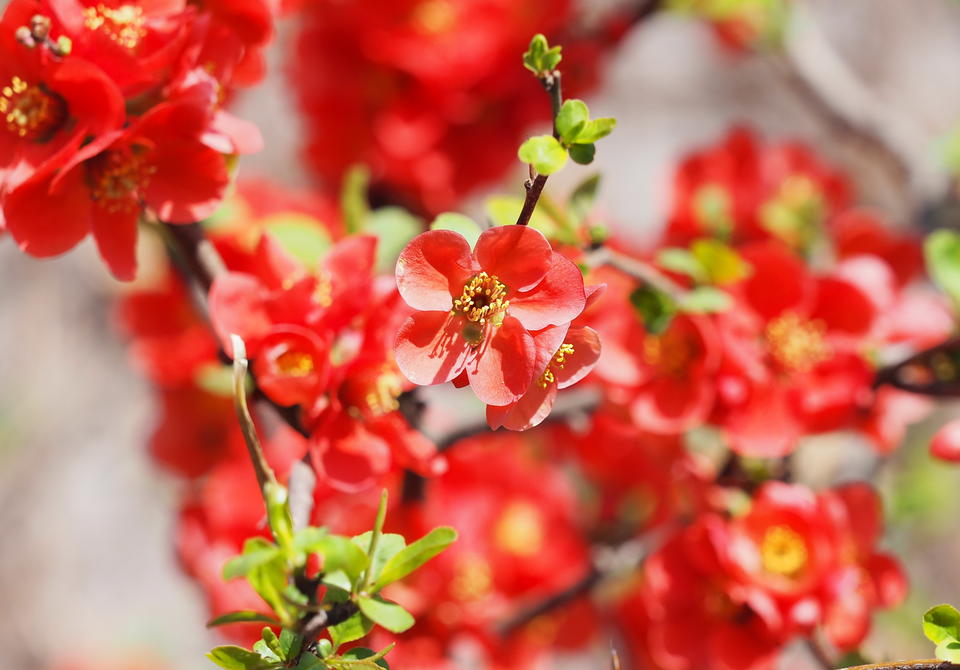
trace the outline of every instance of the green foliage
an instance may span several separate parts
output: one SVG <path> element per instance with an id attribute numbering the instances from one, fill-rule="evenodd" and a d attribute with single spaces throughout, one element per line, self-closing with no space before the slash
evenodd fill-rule
<path id="1" fill-rule="evenodd" d="M 960 611 L 950 605 L 942 604 L 929 609 L 925 614 L 923 620 L 923 629 L 925 636 L 937 645 L 936 654 L 938 659 L 953 662 L 960 662 Z"/>
<path id="2" fill-rule="evenodd" d="M 951 298 L 955 305 L 960 305 L 960 233 L 945 229 L 940 229 L 930 234 L 925 240 L 924 251 L 927 270 L 932 278 Z"/>
<path id="3" fill-rule="evenodd" d="M 276 625 L 280 623 L 273 617 L 254 611 L 236 611 L 214 618 L 207 623 L 207 627 L 214 627 L 233 623 L 248 622 L 262 622 Z"/>
<path id="4" fill-rule="evenodd" d="M 285 251 L 298 260 L 307 268 L 315 268 L 331 245 L 331 239 L 328 233 L 316 219 L 301 213 L 289 212 L 270 216 L 264 223 L 265 231 L 271 235 L 281 245 Z"/>
<path id="5" fill-rule="evenodd" d="M 404 578 L 451 545 L 456 540 L 457 534 L 453 528 L 447 527 L 439 527 L 431 530 L 428 534 L 411 544 L 401 549 L 390 557 L 384 565 L 374 583 L 373 590 L 378 591 L 387 585 Z"/>
<path id="6" fill-rule="evenodd" d="M 566 150 L 557 139 L 550 135 L 541 135 L 530 138 L 523 143 L 518 151 L 518 156 L 523 162 L 531 164 L 537 172 L 543 175 L 549 175 L 561 169 L 566 163 L 568 155 Z"/>
<path id="7" fill-rule="evenodd" d="M 523 55 L 523 63 L 525 67 L 539 77 L 543 77 L 554 71 L 562 59 L 562 46 L 550 47 L 545 36 L 541 34 L 537 34 L 532 38 L 527 51 Z"/>
<path id="8" fill-rule="evenodd" d="M 407 243 L 423 230 L 423 221 L 400 207 L 382 207 L 368 213 L 364 231 L 377 236 L 376 267 L 378 273 L 387 274 L 392 274 L 397 259 Z"/>
<path id="9" fill-rule="evenodd" d="M 463 236 L 472 247 L 475 245 L 482 231 L 481 227 L 471 218 L 458 213 L 446 212 L 438 215 L 430 225 L 430 230 L 449 230 L 458 233 Z"/>
<path id="10" fill-rule="evenodd" d="M 677 311 L 677 305 L 667 294 L 647 284 L 638 287 L 630 294 L 629 299 L 632 306 L 649 334 L 658 335 L 664 332 L 669 326 Z"/>
<path id="11" fill-rule="evenodd" d="M 358 603 L 361 613 L 374 623 L 394 633 L 402 633 L 414 625 L 414 618 L 399 604 L 377 597 L 359 596 Z"/>
<path id="12" fill-rule="evenodd" d="M 689 249 L 672 247 L 661 250 L 657 257 L 657 264 L 666 270 L 688 276 L 699 284 L 726 285 L 744 278 L 749 275 L 751 269 L 748 263 L 731 247 L 722 241 L 712 238 L 703 238 L 694 241 Z"/>
<path id="13" fill-rule="evenodd" d="M 600 174 L 595 174 L 588 177 L 578 184 L 570 194 L 567 204 L 568 216 L 573 225 L 578 225 L 584 222 L 594 206 L 601 181 Z"/>
<path id="14" fill-rule="evenodd" d="M 677 302 L 679 310 L 685 312 L 699 314 L 722 312 L 731 307 L 732 301 L 730 295 L 719 289 L 708 286 L 702 286 L 684 293 Z"/>
<path id="15" fill-rule="evenodd" d="M 579 164 L 588 164 L 592 162 L 596 151 L 595 142 L 611 133 L 616 123 L 615 119 L 607 117 L 595 119 L 591 119 L 588 107 L 582 100 L 574 99 L 565 100 L 555 120 L 555 128 L 563 148 L 567 149 L 571 158 Z"/>
<path id="16" fill-rule="evenodd" d="M 345 229 L 348 234 L 357 234 L 365 227 L 369 213 L 367 194 L 369 182 L 369 171 L 365 166 L 357 165 L 350 168 L 344 177 L 341 192 L 341 210 Z"/>
<path id="17" fill-rule="evenodd" d="M 207 657 L 225 670 L 273 670 L 279 668 L 314 670 L 330 668 L 388 668 L 382 656 L 390 650 L 336 653 L 341 645 L 365 637 L 376 624 L 396 633 L 409 629 L 415 620 L 403 607 L 378 595 L 382 588 L 406 576 L 442 551 L 456 539 L 455 530 L 444 527 L 435 529 L 408 546 L 402 535 L 383 533 L 387 504 L 386 491 L 382 497 L 373 530 L 353 538 L 330 534 L 324 528 L 310 527 L 294 531 L 290 516 L 287 489 L 270 481 L 263 489 L 275 543 L 263 538 L 250 538 L 244 543 L 244 552 L 226 563 L 223 576 L 228 579 L 244 577 L 275 613 L 273 617 L 251 611 L 229 613 L 210 622 L 211 626 L 231 623 L 260 621 L 280 626 L 279 636 L 272 628 L 264 628 L 261 639 L 249 650 L 233 646 L 216 647 Z M 326 628 L 332 640 L 317 641 L 316 652 L 304 650 L 308 642 L 300 633 L 319 608 L 343 613 L 347 619 Z M 317 603 L 315 592 L 301 592 L 296 586 L 310 556 L 319 556 L 322 571 L 317 580 L 326 586 L 322 601 Z"/>
<path id="18" fill-rule="evenodd" d="M 596 146 L 592 143 L 587 144 L 575 144 L 570 146 L 569 151 L 570 158 L 575 162 L 581 165 L 587 165 L 593 162 L 596 152 Z"/>

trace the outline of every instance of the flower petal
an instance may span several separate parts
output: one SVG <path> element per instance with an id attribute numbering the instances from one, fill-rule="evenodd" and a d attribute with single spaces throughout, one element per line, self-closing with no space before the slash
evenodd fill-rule
<path id="1" fill-rule="evenodd" d="M 114 276 L 121 281 L 129 281 L 135 278 L 137 266 L 136 249 L 139 209 L 123 209 L 111 212 L 99 207 L 94 207 L 91 221 L 93 234 L 100 254 Z"/>
<path id="2" fill-rule="evenodd" d="M 508 316 L 489 338 L 482 344 L 474 362 L 466 366 L 472 389 L 480 400 L 489 405 L 505 405 L 515 400 L 527 391 L 533 379 L 536 354 L 533 338 L 523 327 L 517 319 Z"/>
<path id="3" fill-rule="evenodd" d="M 552 383 L 543 385 L 536 378 L 524 395 L 515 402 L 504 406 L 487 405 L 487 423 L 493 431 L 502 426 L 512 431 L 523 431 L 538 425 L 549 415 L 557 395 L 557 385 Z"/>
<path id="4" fill-rule="evenodd" d="M 457 377 L 463 370 L 471 349 L 462 336 L 463 319 L 454 317 L 445 311 L 426 311 L 415 313 L 402 324 L 396 338 L 394 352 L 397 364 L 403 374 L 415 384 L 428 385 L 447 382 Z"/>
<path id="5" fill-rule="evenodd" d="M 554 372 L 557 382 L 558 389 L 564 389 L 578 382 L 591 372 L 599 359 L 601 350 L 600 336 L 590 327 L 574 327 L 569 330 L 564 342 L 573 346 L 574 350 L 573 354 L 565 356 L 565 360 L 562 368 L 555 367 Z"/>
<path id="6" fill-rule="evenodd" d="M 212 325 L 228 355 L 233 356 L 230 334 L 236 334 L 245 340 L 248 355 L 255 356 L 260 340 L 267 335 L 272 326 L 266 307 L 266 290 L 254 276 L 242 273 L 230 272 L 215 279 L 210 289 L 208 301 L 210 318 Z"/>
<path id="7" fill-rule="evenodd" d="M 529 330 L 538 330 L 550 325 L 557 325 L 570 322 L 583 311 L 586 301 L 582 274 L 577 266 L 559 253 L 553 253 L 550 268 L 542 280 L 530 291 L 511 295 L 510 300 L 509 313 L 520 321 Z"/>
<path id="8" fill-rule="evenodd" d="M 529 290 L 538 284 L 551 267 L 553 253 L 549 243 L 542 233 L 526 226 L 508 225 L 488 229 L 480 235 L 475 248 L 475 254 L 481 268 L 489 274 L 494 275 L 512 292 Z"/>
<path id="9" fill-rule="evenodd" d="M 464 286 L 476 272 L 469 245 L 464 237 L 449 230 L 434 230 L 418 235 L 405 247 L 397 262 L 396 275 L 398 289 L 405 302 L 413 308 L 424 311 L 449 310 L 452 305 L 453 296 L 459 296 Z"/>
<path id="10" fill-rule="evenodd" d="M 49 179 L 33 180 L 24 183 L 7 194 L 4 203 L 4 214 L 6 228 L 17 242 L 22 251 L 36 257 L 54 256 L 68 251 L 81 241 L 90 230 L 90 200 L 83 185 L 80 170 L 71 171 L 70 182 L 56 193 L 49 193 Z"/>

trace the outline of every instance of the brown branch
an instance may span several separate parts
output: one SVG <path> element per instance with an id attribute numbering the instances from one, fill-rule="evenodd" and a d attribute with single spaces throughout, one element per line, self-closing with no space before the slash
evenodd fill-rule
<path id="1" fill-rule="evenodd" d="M 676 300 L 682 297 L 688 290 L 648 263 L 629 257 L 608 247 L 600 247 L 588 253 L 585 259 L 586 263 L 591 266 L 605 265 L 614 268 L 640 282 L 646 284 Z"/>
<path id="2" fill-rule="evenodd" d="M 910 392 L 935 397 L 960 397 L 960 338 L 951 338 L 939 344 L 917 353 L 898 363 L 882 367 L 875 372 L 874 388 L 886 385 Z"/>
<path id="3" fill-rule="evenodd" d="M 547 175 L 540 174 L 534 175 L 531 167 L 531 178 L 524 183 L 526 193 L 523 205 L 515 225 L 528 225 L 547 180 Z M 550 96 L 553 124 L 553 136 L 559 140 L 559 134 L 556 127 L 556 119 L 562 105 L 562 94 L 561 73 L 555 69 L 553 72 L 545 74 L 540 80 L 544 88 Z"/>
<path id="4" fill-rule="evenodd" d="M 522 610 L 502 624 L 497 629 L 500 635 L 507 636 L 539 617 L 580 598 L 595 587 L 601 581 L 603 574 L 593 565 L 585 575 L 565 589 L 554 594 Z"/>

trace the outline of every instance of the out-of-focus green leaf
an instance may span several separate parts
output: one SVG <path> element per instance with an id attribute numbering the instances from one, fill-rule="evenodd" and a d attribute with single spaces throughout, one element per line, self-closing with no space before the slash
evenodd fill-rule
<path id="1" fill-rule="evenodd" d="M 253 611 L 237 611 L 222 615 L 211 620 L 207 623 L 207 627 L 214 627 L 233 623 L 250 622 L 262 622 L 276 625 L 280 623 L 274 617 Z"/>
<path id="2" fill-rule="evenodd" d="M 475 245 L 482 231 L 481 227 L 471 218 L 461 214 L 452 212 L 446 212 L 438 215 L 430 225 L 430 230 L 449 230 L 457 233 L 463 236 L 472 247 Z"/>
<path id="3" fill-rule="evenodd" d="M 331 245 L 331 239 L 328 232 L 319 221 L 308 215 L 296 212 L 286 212 L 271 215 L 261 222 L 265 230 L 282 246 L 285 251 L 298 260 L 307 268 L 311 269 L 316 268 L 323 256 Z"/>
<path id="4" fill-rule="evenodd" d="M 423 230 L 423 221 L 400 207 L 383 207 L 372 211 L 368 216 L 365 231 L 375 235 L 378 239 L 376 255 L 376 268 L 379 273 L 389 274 L 393 272 L 398 257 L 409 241 Z"/>

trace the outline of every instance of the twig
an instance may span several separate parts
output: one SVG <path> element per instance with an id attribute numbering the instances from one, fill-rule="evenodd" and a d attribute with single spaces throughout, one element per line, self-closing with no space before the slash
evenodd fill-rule
<path id="1" fill-rule="evenodd" d="M 595 266 L 605 265 L 618 270 L 642 283 L 648 284 L 655 289 L 664 293 L 674 299 L 680 299 L 686 291 L 684 287 L 677 283 L 648 263 L 627 256 L 607 247 L 601 247 L 588 253 L 585 260 L 588 265 Z"/>
<path id="2" fill-rule="evenodd" d="M 913 393 L 936 397 L 960 397 L 960 338 L 951 338 L 939 344 L 917 353 L 898 363 L 880 368 L 875 372 L 874 388 L 886 385 Z"/>
<path id="3" fill-rule="evenodd" d="M 602 574 L 594 565 L 590 570 L 577 581 L 565 589 L 554 594 L 521 611 L 498 627 L 498 632 L 503 636 L 507 636 L 540 616 L 550 612 L 577 599 L 592 590 L 602 579 Z"/>
<path id="4" fill-rule="evenodd" d="M 277 484 L 276 477 L 266 459 L 257 435 L 255 426 L 248 407 L 246 398 L 247 394 L 246 386 L 248 363 L 243 339 L 234 334 L 231 338 L 231 344 L 234 353 L 233 366 L 233 382 L 234 402 L 241 429 L 258 482 L 266 500 L 268 496 L 267 491 L 268 486 Z"/>
<path id="5" fill-rule="evenodd" d="M 523 206 L 515 224 L 523 226 L 528 225 L 547 180 L 547 175 L 538 174 L 534 177 L 532 173 L 530 178 L 524 184 L 526 193 Z M 544 88 L 550 96 L 553 122 L 553 136 L 559 140 L 559 134 L 556 127 L 556 119 L 562 105 L 562 94 L 561 73 L 556 70 L 543 76 L 540 80 Z"/>

